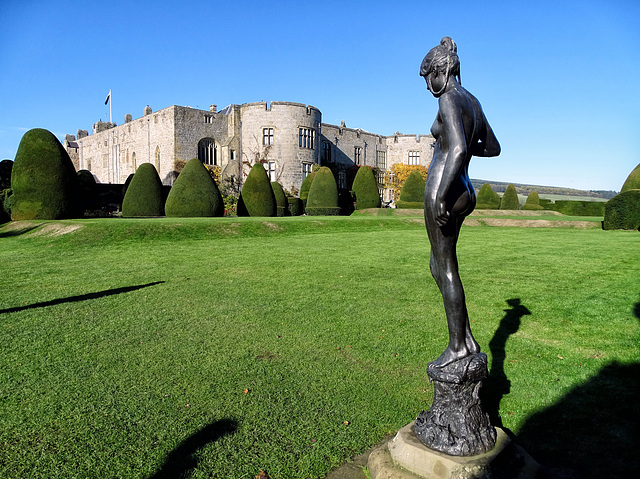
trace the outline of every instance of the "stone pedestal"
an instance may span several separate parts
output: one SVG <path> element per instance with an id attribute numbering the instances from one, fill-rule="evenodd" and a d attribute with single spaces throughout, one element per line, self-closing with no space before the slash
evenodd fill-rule
<path id="1" fill-rule="evenodd" d="M 495 446 L 490 451 L 474 456 L 452 456 L 429 449 L 417 439 L 413 431 L 413 422 L 400 430 L 392 440 L 371 452 L 367 464 L 371 479 L 535 479 L 540 477 L 541 470 L 537 463 L 523 450 L 513 443 L 504 431 L 498 428 Z"/>
<path id="2" fill-rule="evenodd" d="M 434 386 L 434 400 L 429 411 L 422 411 L 415 421 L 414 432 L 417 438 L 429 448 L 453 456 L 473 456 L 487 452 L 494 448 L 496 440 L 496 432 L 490 421 L 488 414 L 482 409 L 479 394 L 482 381 L 488 374 L 486 353 L 477 353 L 442 367 L 437 367 L 431 362 L 427 369 L 427 373 Z"/>

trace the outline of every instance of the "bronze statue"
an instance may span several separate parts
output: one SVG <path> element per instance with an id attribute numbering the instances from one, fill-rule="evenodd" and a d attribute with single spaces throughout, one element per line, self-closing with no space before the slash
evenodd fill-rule
<path id="1" fill-rule="evenodd" d="M 431 246 L 430 270 L 442 294 L 449 332 L 449 345 L 433 365 L 441 368 L 455 361 L 480 352 L 480 348 L 471 332 L 463 288 L 458 270 L 456 247 L 462 222 L 475 208 L 476 196 L 468 175 L 468 166 L 472 156 L 490 157 L 500 155 L 500 146 L 476 98 L 460 85 L 460 63 L 455 42 L 449 37 L 444 37 L 439 45 L 431 49 L 422 62 L 419 74 L 424 77 L 430 92 L 438 99 L 439 109 L 431 130 L 436 142 L 426 181 L 424 212 L 427 231 Z"/>

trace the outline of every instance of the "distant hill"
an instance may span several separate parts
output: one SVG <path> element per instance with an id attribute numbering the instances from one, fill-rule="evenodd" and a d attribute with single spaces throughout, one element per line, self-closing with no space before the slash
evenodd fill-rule
<path id="1" fill-rule="evenodd" d="M 576 196 L 588 197 L 604 199 L 610 199 L 619 192 L 608 190 L 581 190 L 569 188 L 548 186 L 532 185 L 513 183 L 518 194 L 527 195 L 534 190 L 540 194 L 553 195 Z M 484 183 L 488 183 L 495 192 L 501 193 L 505 191 L 509 183 L 505 182 L 500 182 L 488 180 L 471 179 L 472 185 L 477 192 Z"/>

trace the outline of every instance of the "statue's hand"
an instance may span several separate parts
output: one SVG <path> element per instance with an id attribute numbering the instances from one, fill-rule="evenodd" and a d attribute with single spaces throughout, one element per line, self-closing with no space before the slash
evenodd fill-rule
<path id="1" fill-rule="evenodd" d="M 446 209 L 446 205 L 444 201 L 438 201 L 436 204 L 436 212 L 435 219 L 438 226 L 442 227 L 446 225 L 450 217 L 450 213 Z"/>

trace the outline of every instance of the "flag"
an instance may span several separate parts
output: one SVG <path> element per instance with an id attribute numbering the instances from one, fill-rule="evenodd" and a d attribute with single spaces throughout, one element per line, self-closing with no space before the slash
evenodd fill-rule
<path id="1" fill-rule="evenodd" d="M 107 105 L 110 99 L 111 92 L 110 90 L 107 96 L 105 101 L 105 105 Z"/>

